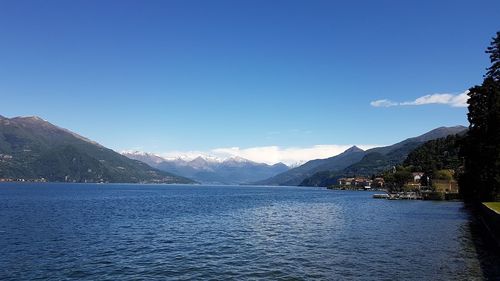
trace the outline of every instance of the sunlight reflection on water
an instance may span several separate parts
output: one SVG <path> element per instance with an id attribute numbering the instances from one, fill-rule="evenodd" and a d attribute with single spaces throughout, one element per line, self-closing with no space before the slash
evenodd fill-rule
<path id="1" fill-rule="evenodd" d="M 470 217 L 459 202 L 390 201 L 371 199 L 371 192 L 333 191 L 309 188 L 236 186 L 232 187 L 195 186 L 61 185 L 44 184 L 40 185 L 0 185 L 0 245 L 3 250 L 0 259 L 0 280 L 35 279 L 45 280 L 62 279 L 110 280 L 163 279 L 292 279 L 296 280 L 327 279 L 362 279 L 366 280 L 411 279 L 416 280 L 483 279 L 483 274 L 470 229 Z"/>

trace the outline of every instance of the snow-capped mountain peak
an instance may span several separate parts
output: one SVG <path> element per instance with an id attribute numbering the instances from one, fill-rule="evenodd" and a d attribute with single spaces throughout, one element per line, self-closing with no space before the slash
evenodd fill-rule
<path id="1" fill-rule="evenodd" d="M 123 155 L 129 158 L 135 159 L 149 164 L 157 164 L 162 162 L 166 160 L 165 159 L 158 155 L 153 153 L 149 153 L 136 150 L 126 150 L 119 152 Z"/>
<path id="2" fill-rule="evenodd" d="M 232 156 L 223 161 L 223 162 L 228 163 L 254 163 L 254 162 L 245 158 L 238 156 Z"/>
<path id="3" fill-rule="evenodd" d="M 176 160 L 180 160 L 188 162 L 192 161 L 196 159 L 202 159 L 207 162 L 214 163 L 219 163 L 223 161 L 223 159 L 214 156 L 206 155 L 178 155 L 174 157 L 162 157 L 166 160 L 171 161 Z"/>
<path id="4" fill-rule="evenodd" d="M 289 169 L 285 164 L 270 165 L 254 162 L 248 159 L 238 156 L 233 156 L 223 159 L 214 156 L 197 154 L 179 155 L 170 158 L 161 156 L 153 153 L 149 153 L 133 150 L 135 151 L 123 151 L 122 154 L 130 158 L 144 162 L 156 168 L 186 177 L 194 179 L 200 182 L 223 184 L 232 184 L 249 183 L 268 178 Z"/>
<path id="5" fill-rule="evenodd" d="M 147 156 L 154 155 L 153 153 L 149 153 L 137 150 L 124 150 L 119 153 L 123 154 L 138 155 L 143 156 Z"/>

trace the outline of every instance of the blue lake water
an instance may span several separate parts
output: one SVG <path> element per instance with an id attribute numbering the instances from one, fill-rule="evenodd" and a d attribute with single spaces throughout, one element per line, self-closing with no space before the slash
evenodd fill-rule
<path id="1" fill-rule="evenodd" d="M 148 185 L 33 184 L 0 184 L 0 280 L 188 280 L 326 280 L 480 280 L 488 277 L 484 266 L 499 261 L 475 243 L 474 228 L 470 215 L 460 202 L 394 201 L 371 199 L 371 192 L 337 191 L 313 188 L 284 187 Z"/>

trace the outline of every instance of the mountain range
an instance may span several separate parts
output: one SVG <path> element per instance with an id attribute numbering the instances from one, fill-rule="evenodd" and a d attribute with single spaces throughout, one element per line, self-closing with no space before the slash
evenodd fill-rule
<path id="1" fill-rule="evenodd" d="M 299 166 L 264 180 L 256 182 L 256 184 L 263 185 L 276 185 L 297 186 L 306 178 L 313 175 L 314 173 L 327 170 L 340 170 L 361 160 L 365 153 L 363 150 L 355 146 L 353 146 L 340 154 L 326 159 L 317 159 L 309 161 Z"/>
<path id="2" fill-rule="evenodd" d="M 216 158 L 199 156 L 193 159 L 184 159 L 180 158 L 174 159 L 166 159 L 154 154 L 135 151 L 126 151 L 121 153 L 132 159 L 138 160 L 158 169 L 180 175 L 197 181 L 202 183 L 213 184 L 246 184 L 268 178 L 277 174 L 287 171 L 289 167 L 282 163 L 278 163 L 273 165 L 269 165 L 264 163 L 257 163 L 241 157 L 232 157 L 222 160 Z"/>
<path id="3" fill-rule="evenodd" d="M 68 130 L 54 125 L 38 117 L 23 117 L 7 118 L 0 115 L 0 179 L 9 180 L 21 179 L 28 180 L 43 180 L 57 182 L 111 182 L 134 183 L 194 183 L 192 180 L 153 168 L 142 162 L 130 159 L 110 149 Z"/>
<path id="4" fill-rule="evenodd" d="M 408 154 L 428 141 L 466 132 L 466 127 L 461 126 L 437 128 L 422 135 L 388 146 L 373 148 L 365 151 L 355 146 L 338 155 L 324 159 L 312 160 L 291 169 L 283 163 L 271 165 L 255 162 L 239 157 L 233 157 L 223 160 L 202 156 L 192 159 L 165 159 L 157 155 L 139 152 L 126 152 L 121 154 L 68 130 L 54 125 L 38 117 L 21 117 L 7 118 L 0 115 L 0 180 L 23 179 L 28 180 L 42 180 L 58 182 L 105 182 L 150 183 L 191 183 L 198 182 L 216 184 L 302 185 L 307 186 L 326 186 L 332 184 L 341 176 L 369 176 L 378 174 L 402 163 L 407 158 Z"/>
<path id="5" fill-rule="evenodd" d="M 256 184 L 269 185 L 292 185 L 315 186 L 326 186 L 336 182 L 339 177 L 356 175 L 361 176 L 368 176 L 380 173 L 394 166 L 402 163 L 410 152 L 428 141 L 465 132 L 467 128 L 463 126 L 456 126 L 452 127 L 441 127 L 430 131 L 422 135 L 404 140 L 395 144 L 388 146 L 374 148 L 364 151 L 354 146 L 336 156 L 324 159 L 318 159 L 309 161 L 302 165 L 270 178 L 262 181 L 255 182 Z"/>

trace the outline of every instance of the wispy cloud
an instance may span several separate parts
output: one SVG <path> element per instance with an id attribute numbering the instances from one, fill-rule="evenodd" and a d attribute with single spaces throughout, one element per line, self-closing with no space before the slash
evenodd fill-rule
<path id="1" fill-rule="evenodd" d="M 302 163 L 314 159 L 327 158 L 339 154 L 349 148 L 352 145 L 341 145 L 330 144 L 326 145 L 316 145 L 308 147 L 291 147 L 269 146 L 252 147 L 248 148 L 232 147 L 217 148 L 206 151 L 175 151 L 160 153 L 156 153 L 156 154 L 166 158 L 175 158 L 180 157 L 192 159 L 199 156 L 212 157 L 223 159 L 236 156 L 245 158 L 249 160 L 261 163 L 274 164 L 280 162 L 290 165 L 298 163 Z M 357 146 L 363 149 L 370 149 L 379 145 L 362 144 Z"/>
<path id="2" fill-rule="evenodd" d="M 210 153 L 211 152 L 201 151 L 169 151 L 165 152 L 161 152 L 153 153 L 166 159 L 184 158 L 187 159 L 193 159 L 199 156 L 215 156 Z"/>
<path id="3" fill-rule="evenodd" d="M 432 104 L 438 104 L 447 105 L 453 107 L 467 107 L 467 101 L 469 97 L 468 94 L 469 90 L 459 94 L 441 93 L 431 94 L 420 97 L 412 101 L 398 102 L 393 101 L 386 99 L 377 100 L 370 102 L 370 105 L 374 107 L 381 107 L 404 106 L 416 106 Z"/>
<path id="4" fill-rule="evenodd" d="M 389 107 L 398 105 L 398 103 L 385 99 L 380 99 L 382 100 L 377 100 L 370 102 L 370 105 L 374 107 Z"/>

